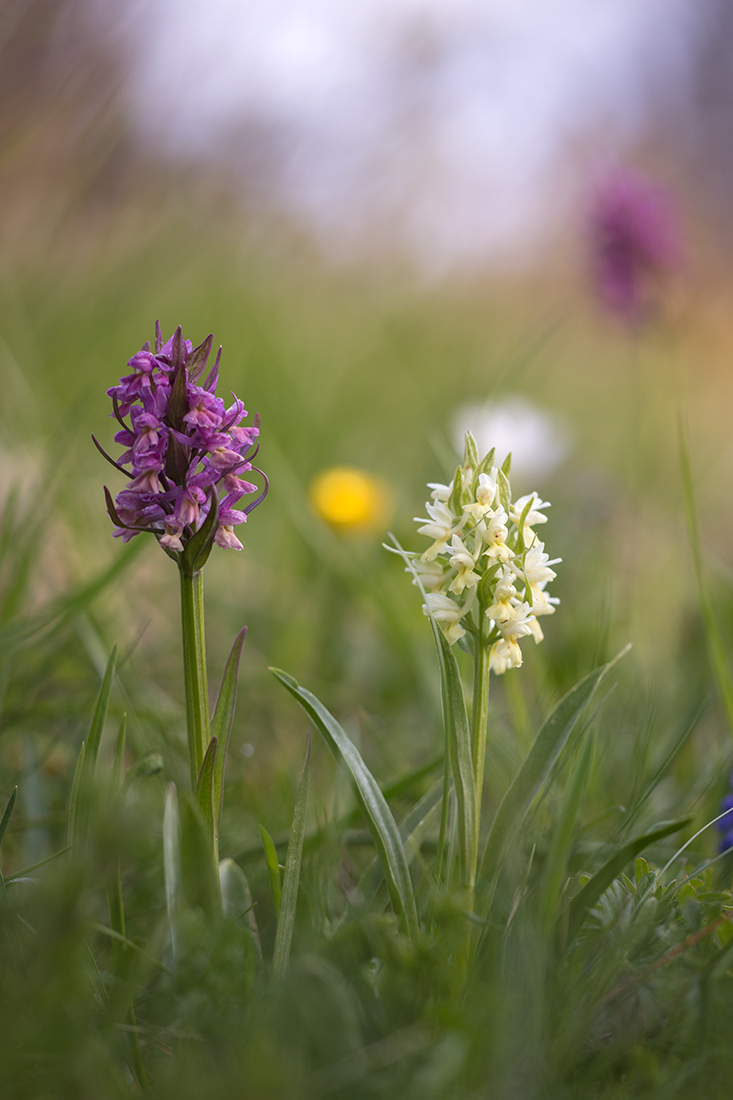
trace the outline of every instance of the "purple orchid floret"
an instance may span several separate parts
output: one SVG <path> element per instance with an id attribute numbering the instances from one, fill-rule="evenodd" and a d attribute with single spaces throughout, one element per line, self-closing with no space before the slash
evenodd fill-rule
<path id="1" fill-rule="evenodd" d="M 626 169 L 615 171 L 598 186 L 591 218 L 591 245 L 595 284 L 600 299 L 609 310 L 630 323 L 643 321 L 654 307 L 662 281 L 682 268 L 684 261 L 684 249 L 680 224 L 671 196 L 662 186 L 638 172 Z"/>
<path id="2" fill-rule="evenodd" d="M 121 426 L 114 440 L 125 449 L 116 462 L 98 446 L 109 462 L 130 479 L 113 501 L 106 489 L 109 513 L 116 527 L 112 534 L 126 542 L 143 531 L 153 533 L 167 553 L 181 555 L 215 508 L 216 527 L 209 536 L 217 545 L 238 550 L 243 548 L 233 529 L 246 521 L 248 514 L 264 499 L 268 488 L 267 477 L 251 463 L 258 449 L 259 418 L 250 426 L 239 423 L 249 415 L 237 397 L 229 408 L 215 395 L 221 349 L 210 372 L 201 385 L 197 384 L 205 373 L 212 344 L 211 335 L 197 348 L 182 339 L 180 327 L 165 344 L 157 322 L 154 354 L 148 343 L 128 361 L 129 373 L 106 392 L 113 399 L 113 414 Z M 253 470 L 265 480 L 264 491 L 243 476 Z M 233 508 L 241 498 L 260 492 L 256 499 L 244 508 Z"/>

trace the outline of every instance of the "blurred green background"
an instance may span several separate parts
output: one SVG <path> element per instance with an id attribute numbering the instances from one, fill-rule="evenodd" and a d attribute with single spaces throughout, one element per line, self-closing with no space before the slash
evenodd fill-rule
<path id="1" fill-rule="evenodd" d="M 713 605 L 727 638 L 731 615 L 731 373 L 730 270 L 705 210 L 681 192 L 690 257 L 684 281 L 657 320 L 637 335 L 602 313 L 589 283 L 583 217 L 533 264 L 426 276 L 395 256 L 335 263 L 289 214 L 245 200 L 227 170 L 167 160 L 136 140 L 126 117 L 120 61 L 94 33 L 81 5 L 34 1 L 3 5 L 0 80 L 0 476 L 4 650 L 0 774 L 3 790 L 20 781 L 23 801 L 6 856 L 10 869 L 49 852 L 58 841 L 70 774 L 107 651 L 118 641 L 134 749 L 162 751 L 167 779 L 185 774 L 176 571 L 155 546 L 136 539 L 129 557 L 111 535 L 101 490 L 117 478 L 91 445 L 90 432 L 112 446 L 107 390 L 160 319 L 165 335 L 179 323 L 196 343 L 211 331 L 224 348 L 220 389 L 235 391 L 262 420 L 260 460 L 273 488 L 246 528 L 244 554 L 216 552 L 207 569 L 209 659 L 213 681 L 241 624 L 249 626 L 228 777 L 227 848 L 235 852 L 252 844 L 258 819 L 274 830 L 288 827 L 305 726 L 273 684 L 267 666 L 283 666 L 318 693 L 344 720 L 380 779 L 387 780 L 436 757 L 442 740 L 429 628 L 400 564 L 380 547 L 385 531 L 350 536 L 333 532 L 308 505 L 308 483 L 322 468 L 350 463 L 383 478 L 393 494 L 393 529 L 406 547 L 420 546 L 411 517 L 422 514 L 426 482 L 451 477 L 453 412 L 463 403 L 519 394 L 563 420 L 572 446 L 566 461 L 536 486 L 553 504 L 544 534 L 549 552 L 564 559 L 554 589 L 563 601 L 521 674 L 496 683 L 492 703 L 498 750 L 515 759 L 550 703 L 599 661 L 633 642 L 604 743 L 595 800 L 597 807 L 629 801 L 634 761 L 652 767 L 700 710 L 694 734 L 671 767 L 651 816 L 688 808 L 709 817 L 723 790 L 729 739 L 711 678 L 689 555 L 679 472 L 678 419 L 688 428 Z M 11 627 L 47 610 L 124 558 L 126 568 L 95 600 L 20 642 Z M 497 798 L 509 765 L 498 758 L 487 796 Z M 317 751 L 323 799 L 329 798 L 332 764 Z M 638 156 L 664 166 L 652 143 Z"/>

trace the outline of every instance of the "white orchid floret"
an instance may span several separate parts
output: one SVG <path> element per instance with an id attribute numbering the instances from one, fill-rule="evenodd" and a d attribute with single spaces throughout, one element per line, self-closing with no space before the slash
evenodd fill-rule
<path id="1" fill-rule="evenodd" d="M 497 472 L 494 466 L 490 475 L 486 473 L 480 473 L 474 501 L 463 506 L 464 512 L 470 514 L 474 519 L 479 520 L 490 513 L 497 491 L 497 484 L 496 480 Z"/>
<path id="2" fill-rule="evenodd" d="M 532 609 L 533 615 L 537 616 L 553 614 L 555 610 L 555 606 L 560 603 L 559 598 L 550 596 L 541 588 L 531 585 L 530 588 L 532 599 Z"/>
<path id="3" fill-rule="evenodd" d="M 465 635 L 465 631 L 460 625 L 460 620 L 466 610 L 445 594 L 436 592 L 426 594 L 426 603 L 422 608 L 426 615 L 431 614 L 436 621 L 447 624 L 444 628 L 444 633 L 447 641 L 452 645 L 461 637 Z"/>
<path id="4" fill-rule="evenodd" d="M 533 617 L 532 610 L 526 602 L 508 604 L 504 601 L 499 605 L 495 605 L 487 611 L 487 615 L 495 622 L 504 639 L 510 641 L 516 641 L 521 637 L 526 636 L 532 632 L 530 621 Z M 490 610 L 495 614 L 489 614 Z"/>
<path id="5" fill-rule="evenodd" d="M 544 635 L 540 625 L 536 618 L 534 616 L 529 622 L 530 628 L 536 644 L 539 644 L 544 639 Z"/>
<path id="6" fill-rule="evenodd" d="M 490 669 L 496 674 L 501 675 L 511 668 L 522 666 L 522 654 L 518 643 L 506 640 L 502 638 L 493 645 L 490 652 Z"/>
<path id="7" fill-rule="evenodd" d="M 454 533 L 451 543 L 451 556 L 449 560 L 450 566 L 458 570 L 457 574 L 449 586 L 449 590 L 459 595 L 467 588 L 477 585 L 481 576 L 473 570 L 481 551 L 481 542 L 477 550 L 471 552 L 459 536 Z"/>
<path id="8" fill-rule="evenodd" d="M 437 559 L 429 561 L 423 561 L 421 557 L 412 561 L 412 567 L 417 574 L 417 578 L 413 576 L 412 584 L 417 586 L 419 581 L 427 591 L 435 591 L 441 588 L 446 577 L 446 573 L 443 563 Z M 412 572 L 408 568 L 405 572 Z"/>
<path id="9" fill-rule="evenodd" d="M 486 529 L 484 537 L 488 545 L 485 553 L 491 559 L 497 559 L 503 562 L 509 562 L 514 556 L 514 552 L 505 544 L 508 537 L 508 515 L 501 505 L 488 520 L 484 521 Z"/>
<path id="10" fill-rule="evenodd" d="M 423 534 L 434 539 L 433 545 L 426 550 L 422 556 L 422 561 L 431 561 L 441 552 L 446 549 L 447 543 L 454 533 L 460 531 L 464 520 L 458 522 L 446 505 L 439 500 L 432 504 L 427 501 L 426 508 L 430 519 L 426 520 L 421 517 L 415 517 L 415 521 L 424 525 L 417 529 L 419 534 Z"/>
<path id="11" fill-rule="evenodd" d="M 431 496 L 435 501 L 447 502 L 453 490 L 453 481 L 448 486 L 441 483 L 428 483 L 428 488 L 432 489 Z"/>
<path id="12" fill-rule="evenodd" d="M 508 621 L 515 616 L 516 608 L 521 602 L 517 598 L 517 590 L 513 583 L 514 577 L 513 573 L 505 567 L 495 586 L 494 593 L 494 603 L 486 609 L 485 613 L 488 618 L 498 623 L 502 621 Z"/>
<path id="13" fill-rule="evenodd" d="M 550 581 L 556 578 L 556 573 L 550 566 L 560 563 L 561 559 L 549 559 L 549 555 L 544 552 L 544 544 L 536 541 L 525 553 L 523 562 L 519 558 L 512 566 L 517 576 L 524 576 L 532 588 L 537 587 L 541 589 Z"/>
<path id="14" fill-rule="evenodd" d="M 547 522 L 547 517 L 541 510 L 551 506 L 549 502 L 543 502 L 535 491 L 520 498 L 510 505 L 510 518 L 518 527 L 521 520 L 522 514 L 527 505 L 532 503 L 525 518 L 523 535 L 525 543 L 530 544 L 533 535 L 532 528 L 537 525 Z"/>

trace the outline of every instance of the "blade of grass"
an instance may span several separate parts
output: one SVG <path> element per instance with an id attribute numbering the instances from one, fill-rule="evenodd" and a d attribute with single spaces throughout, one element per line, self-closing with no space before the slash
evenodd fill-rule
<path id="1" fill-rule="evenodd" d="M 572 774 L 553 835 L 552 842 L 544 871 L 541 889 L 540 908 L 543 925 L 548 931 L 552 923 L 553 910 L 560 893 L 570 851 L 575 823 L 593 759 L 594 745 L 593 739 L 589 738 L 586 742 Z"/>
<path id="2" fill-rule="evenodd" d="M 17 797 L 19 787 L 15 786 L 7 803 L 0 825 L 0 848 L 6 832 L 11 818 Z"/>
<path id="3" fill-rule="evenodd" d="M 411 879 L 400 835 L 393 816 L 379 787 L 355 746 L 337 721 L 312 693 L 301 687 L 293 677 L 279 669 L 271 669 L 274 675 L 298 701 L 319 730 L 336 758 L 345 769 L 352 782 L 354 791 L 363 811 L 383 864 L 391 898 L 398 918 L 409 935 L 414 938 L 418 929 L 417 913 Z"/>
<path id="4" fill-rule="evenodd" d="M 502 857 L 518 833 L 535 799 L 545 785 L 562 750 L 569 738 L 581 713 L 590 700 L 598 685 L 616 663 L 631 647 L 626 647 L 616 658 L 587 675 L 563 697 L 543 724 L 533 745 L 502 799 L 491 827 L 484 853 L 481 873 L 488 883 L 490 896 L 497 877 Z"/>
<path id="5" fill-rule="evenodd" d="M 282 978 L 287 970 L 291 948 L 294 928 L 300 877 L 305 829 L 310 743 L 310 739 L 308 735 L 305 761 L 296 799 L 290 842 L 288 846 L 282 886 L 281 904 L 278 916 L 272 966 L 272 975 L 274 979 Z"/>
<path id="6" fill-rule="evenodd" d="M 219 870 L 223 912 L 227 916 L 235 920 L 245 916 L 248 924 L 258 962 L 262 967 L 263 963 L 262 948 L 256 919 L 252 897 L 247 878 L 237 863 L 232 858 L 227 858 L 220 863 Z"/>
<path id="7" fill-rule="evenodd" d="M 276 847 L 271 836 L 264 826 L 260 824 L 260 831 L 265 854 L 270 884 L 276 916 L 279 916 L 281 901 L 281 879 Z"/>
<path id="8" fill-rule="evenodd" d="M 214 802 L 214 777 L 218 743 L 217 738 L 212 736 L 206 751 L 198 778 L 195 793 L 195 800 L 201 812 L 206 829 L 215 866 L 218 870 L 218 851 L 217 832 Z"/>
<path id="9" fill-rule="evenodd" d="M 213 784 L 213 799 L 214 815 L 218 830 L 221 820 L 223 804 L 223 785 L 226 760 L 236 704 L 238 675 L 241 652 L 247 629 L 245 626 L 237 636 L 226 665 L 211 724 L 211 734 L 218 739 L 219 747 L 215 764 Z"/>

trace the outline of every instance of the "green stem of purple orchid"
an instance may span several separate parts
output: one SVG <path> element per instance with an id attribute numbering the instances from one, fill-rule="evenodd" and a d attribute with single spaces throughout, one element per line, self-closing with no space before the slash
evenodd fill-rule
<path id="1" fill-rule="evenodd" d="M 210 723 L 206 661 L 204 618 L 203 571 L 190 572 L 184 567 L 180 568 L 183 654 L 191 789 L 195 790 L 198 777 L 210 739 Z"/>

